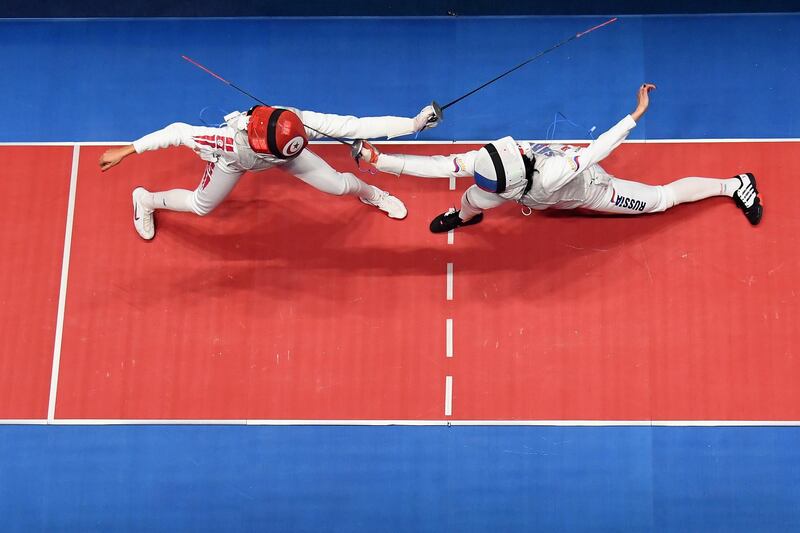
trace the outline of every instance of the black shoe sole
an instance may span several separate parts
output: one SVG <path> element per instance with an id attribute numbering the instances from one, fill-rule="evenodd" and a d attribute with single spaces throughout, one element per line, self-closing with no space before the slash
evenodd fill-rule
<path id="1" fill-rule="evenodd" d="M 744 211 L 745 215 L 750 223 L 754 226 L 759 224 L 762 218 L 763 214 L 763 206 L 758 202 L 749 209 Z"/>
<path id="2" fill-rule="evenodd" d="M 477 215 L 465 222 L 461 221 L 457 214 L 457 210 L 454 218 L 451 213 L 442 213 L 432 220 L 430 227 L 430 231 L 433 233 L 444 233 L 456 228 L 477 224 L 481 222 L 483 218 L 483 212 Z M 445 218 L 450 215 L 452 221 L 449 221 Z"/>

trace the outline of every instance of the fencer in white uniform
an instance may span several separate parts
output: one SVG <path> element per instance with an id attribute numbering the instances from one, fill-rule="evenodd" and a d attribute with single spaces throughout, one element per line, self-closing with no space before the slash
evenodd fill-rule
<path id="1" fill-rule="evenodd" d="M 424 177 L 472 177 L 476 181 L 462 196 L 460 210 L 453 209 L 438 216 L 431 223 L 430 230 L 436 233 L 481 222 L 483 211 L 513 200 L 532 210 L 581 208 L 604 213 L 633 214 L 660 212 L 679 204 L 717 196 L 730 196 L 754 226 L 760 222 L 763 212 L 754 176 L 748 172 L 726 179 L 686 177 L 665 185 L 655 186 L 621 179 L 609 174 L 599 165 L 628 135 L 649 106 L 649 92 L 656 86 L 644 83 L 637 92 L 638 104 L 634 112 L 628 115 L 586 147 L 552 144 L 531 144 L 506 137 L 488 144 L 480 149 L 461 154 L 428 157 L 382 153 L 366 141 L 361 151 L 361 157 L 383 172 Z"/>
<path id="2" fill-rule="evenodd" d="M 219 127 L 201 127 L 177 122 L 141 138 L 128 145 L 107 150 L 99 161 L 102 171 L 106 171 L 130 155 L 173 146 L 188 146 L 208 163 L 199 184 L 194 190 L 180 189 L 152 192 L 138 186 L 132 193 L 135 229 L 144 240 L 151 240 L 155 234 L 154 211 L 160 209 L 190 212 L 203 216 L 209 213 L 226 198 L 245 171 L 262 171 L 277 165 L 318 190 L 334 195 L 354 195 L 367 204 L 377 207 L 393 219 L 404 219 L 408 211 L 402 201 L 377 187 L 366 183 L 351 173 L 340 173 L 306 147 L 309 140 L 331 137 L 343 139 L 394 137 L 410 134 L 432 126 L 433 108 L 427 105 L 415 118 L 388 116 L 359 118 L 279 107 L 257 106 L 246 112 L 234 112 L 225 117 L 225 123 Z"/>

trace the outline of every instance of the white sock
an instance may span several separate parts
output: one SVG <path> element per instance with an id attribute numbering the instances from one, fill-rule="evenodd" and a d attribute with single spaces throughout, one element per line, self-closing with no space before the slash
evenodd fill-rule
<path id="1" fill-rule="evenodd" d="M 160 209 L 164 209 L 174 211 L 186 212 L 193 211 L 191 203 L 193 192 L 185 189 L 175 189 L 167 191 L 154 192 L 144 195 L 141 202 L 144 207 L 151 210 Z"/>
<path id="2" fill-rule="evenodd" d="M 731 197 L 741 184 L 739 178 L 718 179 L 714 178 L 692 177 L 686 177 L 663 186 L 669 189 L 675 199 L 675 205 L 683 203 L 692 202 L 715 196 L 727 196 Z"/>
<path id="3" fill-rule="evenodd" d="M 733 198 L 733 194 L 742 186 L 742 181 L 738 178 L 729 178 L 725 180 L 721 180 L 725 182 L 725 195 Z"/>
<path id="4" fill-rule="evenodd" d="M 723 179 L 724 185 L 724 190 L 723 194 L 730 197 L 733 197 L 735 192 L 740 188 L 742 184 L 741 180 L 737 177 L 732 177 L 734 178 Z"/>

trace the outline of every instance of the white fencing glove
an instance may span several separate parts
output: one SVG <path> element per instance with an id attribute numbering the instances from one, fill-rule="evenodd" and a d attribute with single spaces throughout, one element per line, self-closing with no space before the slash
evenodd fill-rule
<path id="1" fill-rule="evenodd" d="M 416 132 L 418 132 L 428 128 L 432 128 L 437 126 L 439 122 L 439 118 L 436 114 L 432 105 L 429 105 L 424 107 L 414 119 L 414 128 Z"/>

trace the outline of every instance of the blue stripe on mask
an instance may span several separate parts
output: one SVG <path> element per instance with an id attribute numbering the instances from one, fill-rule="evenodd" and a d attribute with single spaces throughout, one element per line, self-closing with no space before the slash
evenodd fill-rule
<path id="1" fill-rule="evenodd" d="M 475 171 L 474 176 L 475 183 L 480 188 L 489 192 L 496 193 L 497 189 L 497 181 L 488 178 L 476 172 Z"/>

